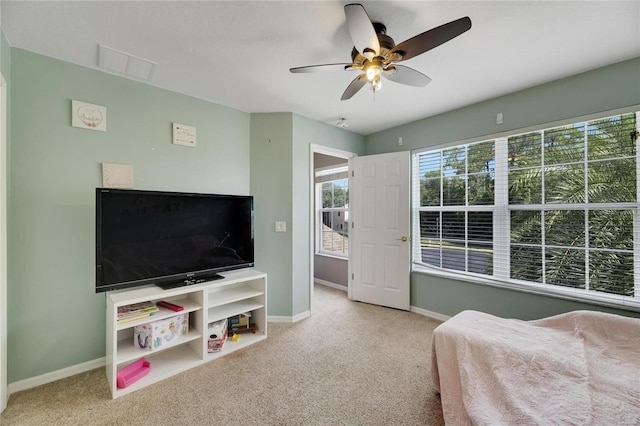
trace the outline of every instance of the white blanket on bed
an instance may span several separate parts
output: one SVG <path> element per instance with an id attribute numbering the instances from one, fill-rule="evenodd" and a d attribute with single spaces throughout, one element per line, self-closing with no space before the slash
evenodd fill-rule
<path id="1" fill-rule="evenodd" d="M 534 321 L 506 319 L 475 311 L 464 311 L 435 328 L 433 339 L 432 375 L 436 389 L 440 392 L 445 420 L 448 425 L 640 425 L 640 319 L 631 318 L 591 311 L 576 311 Z"/>

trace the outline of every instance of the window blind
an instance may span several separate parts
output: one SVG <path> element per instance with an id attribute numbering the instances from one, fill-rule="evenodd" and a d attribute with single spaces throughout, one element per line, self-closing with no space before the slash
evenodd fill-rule
<path id="1" fill-rule="evenodd" d="M 475 274 L 519 283 L 576 289 L 597 296 L 605 293 L 640 300 L 640 235 L 638 216 L 639 171 L 638 150 L 638 113 L 627 113 L 469 144 L 463 144 L 414 154 L 414 196 L 414 263 L 453 271 Z"/>

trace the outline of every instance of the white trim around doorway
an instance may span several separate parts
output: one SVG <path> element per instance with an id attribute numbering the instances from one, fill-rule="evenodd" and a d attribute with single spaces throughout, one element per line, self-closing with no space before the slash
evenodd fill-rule
<path id="1" fill-rule="evenodd" d="M 314 158 L 314 154 L 318 153 L 346 159 L 350 159 L 359 156 L 355 153 L 311 143 L 309 153 L 310 153 L 309 162 L 310 185 L 309 189 L 310 197 L 309 212 L 310 224 L 309 228 L 310 238 L 309 251 L 310 249 L 309 258 L 310 271 L 309 284 L 310 286 L 309 293 L 310 301 L 309 299 L 310 312 L 313 313 L 314 287 L 314 278 L 315 264 L 314 260 L 315 254 L 315 181 Z"/>

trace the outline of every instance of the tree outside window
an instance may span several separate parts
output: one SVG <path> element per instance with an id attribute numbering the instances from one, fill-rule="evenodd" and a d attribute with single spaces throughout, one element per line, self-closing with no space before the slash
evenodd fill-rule
<path id="1" fill-rule="evenodd" d="M 634 262 L 640 255 L 640 245 L 633 237 L 639 235 L 638 201 L 639 183 L 637 157 L 638 113 L 630 113 L 481 142 L 415 154 L 415 170 L 420 189 L 414 216 L 420 244 L 414 252 L 414 262 L 450 270 L 492 276 L 503 280 L 574 288 L 591 293 L 606 293 L 640 299 L 640 282 L 635 282 L 640 275 Z"/>

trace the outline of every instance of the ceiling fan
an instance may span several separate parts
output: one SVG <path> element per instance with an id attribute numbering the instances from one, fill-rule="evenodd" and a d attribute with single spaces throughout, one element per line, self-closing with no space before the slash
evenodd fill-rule
<path id="1" fill-rule="evenodd" d="M 381 76 L 395 82 L 411 86 L 422 87 L 431 82 L 430 78 L 416 70 L 396 63 L 415 57 L 444 43 L 458 36 L 471 28 L 471 21 L 469 17 L 464 17 L 424 32 L 396 45 L 393 39 L 386 34 L 386 28 L 383 24 L 371 21 L 363 6 L 359 4 L 349 4 L 344 7 L 348 30 L 354 45 L 351 53 L 352 63 L 325 64 L 290 68 L 291 73 L 303 73 L 345 70 L 349 71 L 353 70 L 362 72 L 348 85 L 340 100 L 348 100 L 368 83 L 375 94 L 381 87 Z"/>

